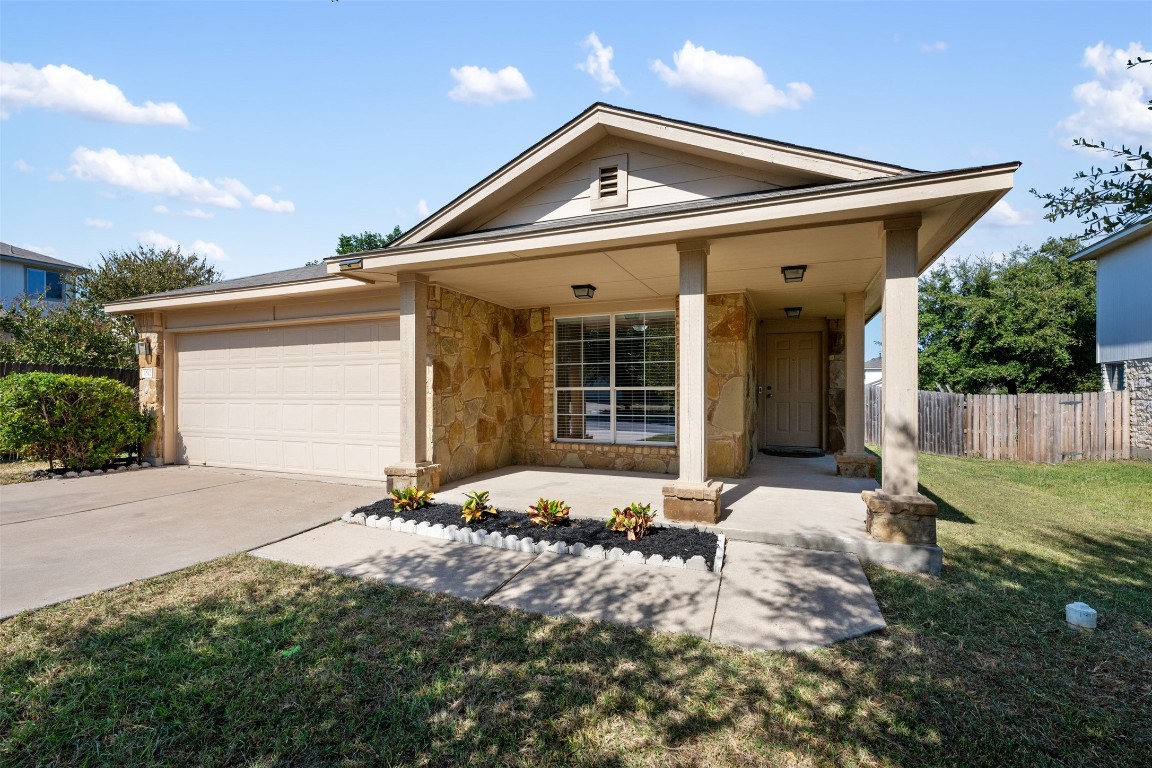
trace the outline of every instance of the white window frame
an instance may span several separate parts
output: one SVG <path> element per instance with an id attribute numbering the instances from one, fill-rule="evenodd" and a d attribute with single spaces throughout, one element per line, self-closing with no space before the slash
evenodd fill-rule
<path id="1" fill-rule="evenodd" d="M 628 189 L 629 185 L 628 158 L 627 153 L 595 159 L 590 164 L 591 185 L 590 192 L 591 210 L 595 211 L 606 209 L 624 207 L 628 206 Z M 606 197 L 600 197 L 600 175 L 602 168 L 617 167 L 617 194 Z"/>
<path id="2" fill-rule="evenodd" d="M 678 392 L 675 373 L 678 369 L 678 346 L 674 343 L 673 376 L 673 385 L 656 387 L 616 387 L 616 324 L 619 317 L 640 314 L 648 315 L 659 314 L 668 314 L 673 316 L 674 341 L 678 330 L 674 310 L 651 309 L 620 312 L 609 312 L 581 315 L 568 315 L 553 318 L 553 442 L 600 445 L 621 445 L 678 448 L 679 423 Z M 599 317 L 609 317 L 609 383 L 608 387 L 598 386 L 562 387 L 557 384 L 558 348 L 558 324 L 562 321 Z M 649 391 L 673 391 L 673 439 L 667 442 L 646 440 L 618 440 L 617 421 L 617 394 L 619 390 L 644 392 Z M 586 439 L 559 437 L 559 420 L 560 416 L 559 397 L 560 392 L 608 391 L 610 412 L 610 440 L 590 438 Z"/>
<path id="3" fill-rule="evenodd" d="M 47 301 L 63 301 L 65 297 L 63 282 L 63 274 L 56 271 L 37 267 L 25 266 L 25 293 L 31 296 L 42 297 Z M 48 276 L 51 274 L 57 276 L 61 291 L 60 297 L 51 297 L 46 295 L 48 288 Z M 38 291 L 32 291 L 29 283 L 29 279 L 32 273 L 38 273 L 42 276 L 41 280 L 42 288 Z"/>

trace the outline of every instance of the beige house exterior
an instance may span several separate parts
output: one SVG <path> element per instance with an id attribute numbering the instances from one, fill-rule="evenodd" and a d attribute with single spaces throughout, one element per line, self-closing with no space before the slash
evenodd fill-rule
<path id="1" fill-rule="evenodd" d="M 160 428 L 150 453 L 161 461 L 376 479 L 427 487 L 513 464 L 665 473 L 664 516 L 712 523 L 720 513 L 720 477 L 741 477 L 759 449 L 784 446 L 834 452 L 842 474 L 869 474 L 876 464 L 864 445 L 864 323 L 883 311 L 884 455 L 882 490 L 867 497 L 871 535 L 882 541 L 935 545 L 935 505 L 917 492 L 917 277 L 1010 189 L 1017 163 L 935 172 L 923 172 L 596 104 L 430 216 L 385 249 L 329 258 L 320 265 L 128 300 L 107 309 L 133 315 L 152 355 L 142 358 L 142 400 L 157 411 Z"/>

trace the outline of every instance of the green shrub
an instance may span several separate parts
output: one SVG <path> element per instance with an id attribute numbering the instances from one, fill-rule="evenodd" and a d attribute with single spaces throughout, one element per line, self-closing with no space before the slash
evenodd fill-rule
<path id="1" fill-rule="evenodd" d="M 626 533 L 629 540 L 636 541 L 642 539 L 651 526 L 656 514 L 651 508 L 651 504 L 642 504 L 638 502 L 633 502 L 622 509 L 614 508 L 611 517 L 607 522 L 606 527 L 611 530 Z"/>
<path id="2" fill-rule="evenodd" d="M 429 506 L 433 500 L 433 494 L 413 486 L 393 489 L 391 493 L 394 509 L 400 511 L 410 511 Z"/>
<path id="3" fill-rule="evenodd" d="M 18 453 L 25 459 L 44 460 L 75 470 L 100 468 L 135 444 L 145 442 L 151 437 L 154 426 L 152 413 L 141 413 L 134 390 L 124 384 L 109 378 L 34 372 L 0 377 L 0 451 Z"/>
<path id="4" fill-rule="evenodd" d="M 488 515 L 496 516 L 497 512 L 489 503 L 489 491 L 473 491 L 465 494 L 466 500 L 462 506 L 461 518 L 467 523 L 481 522 Z"/>
<path id="5" fill-rule="evenodd" d="M 540 498 L 535 506 L 528 506 L 529 521 L 534 525 L 546 528 L 563 523 L 568 519 L 570 509 L 563 501 Z"/>

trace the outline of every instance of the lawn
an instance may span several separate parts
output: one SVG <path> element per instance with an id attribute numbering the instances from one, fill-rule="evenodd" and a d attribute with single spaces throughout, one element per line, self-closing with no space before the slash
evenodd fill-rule
<path id="1" fill-rule="evenodd" d="M 1152 735 L 1152 463 L 1077 463 L 1054 467 L 923 456 L 922 484 L 941 503 L 940 541 L 946 552 L 944 575 L 938 579 L 867 568 L 890 628 L 810 654 L 756 654 L 683 637 L 569 620 L 556 620 L 311 571 L 242 555 L 17 617 L 0 624 L 0 764 L 173 765 L 587 765 L 591 766 L 800 765 L 1147 765 Z M 1063 625 L 1063 605 L 1079 598 L 1101 610 L 1101 628 L 1092 633 Z"/>

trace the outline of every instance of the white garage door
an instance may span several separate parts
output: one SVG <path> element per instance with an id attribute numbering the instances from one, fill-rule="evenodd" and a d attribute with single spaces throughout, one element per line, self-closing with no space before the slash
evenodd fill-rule
<path id="1" fill-rule="evenodd" d="M 182 334 L 178 338 L 178 452 L 191 464 L 377 479 L 384 479 L 384 468 L 399 460 L 399 325 L 396 319 Z"/>

